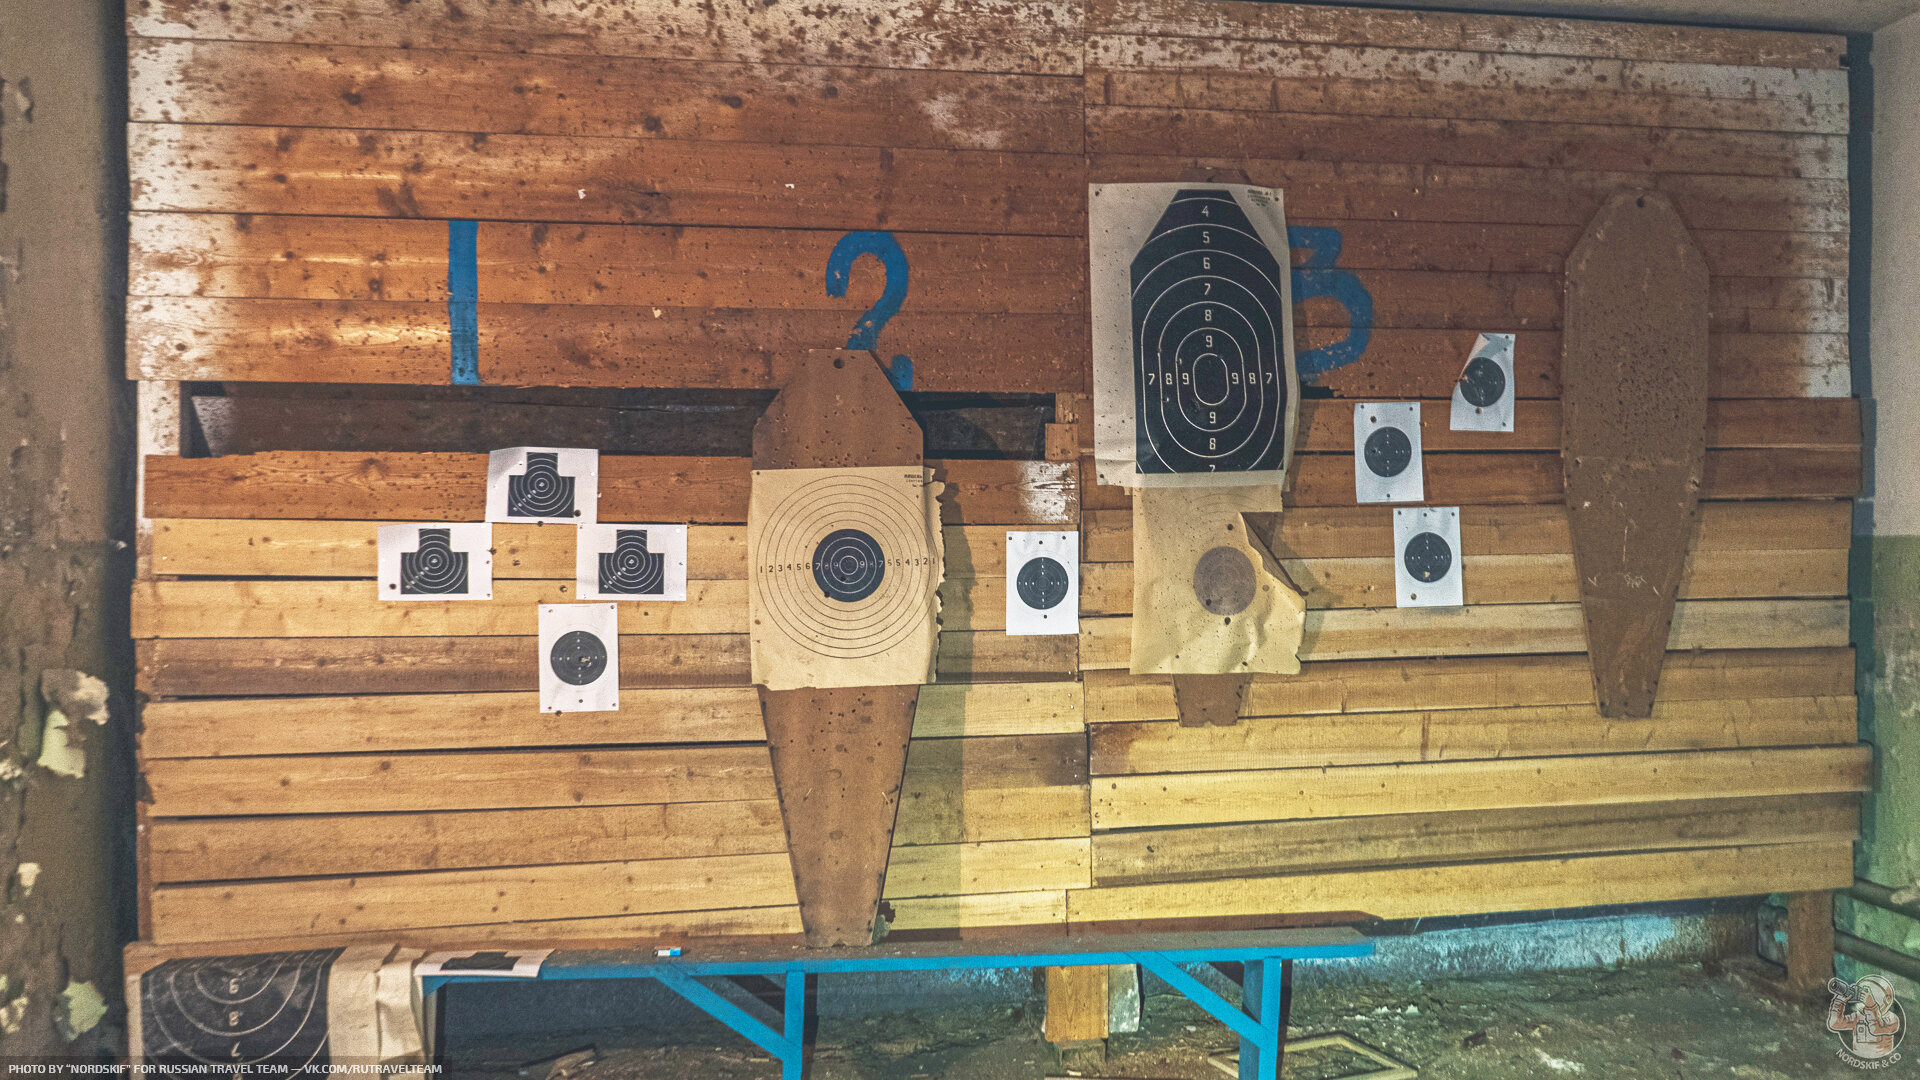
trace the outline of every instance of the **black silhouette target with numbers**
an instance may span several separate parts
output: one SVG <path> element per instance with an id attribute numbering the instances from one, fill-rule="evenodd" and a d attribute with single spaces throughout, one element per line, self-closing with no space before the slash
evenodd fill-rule
<path id="1" fill-rule="evenodd" d="M 1290 393 L 1285 364 L 1287 316 L 1282 266 L 1229 191 L 1179 190 L 1131 264 L 1131 311 L 1136 383 L 1136 463 L 1142 473 L 1194 473 L 1278 470 L 1283 466 L 1285 417 Z"/>
<path id="2" fill-rule="evenodd" d="M 330 1064 L 327 989 L 331 965 L 344 950 L 328 949 L 226 957 L 168 960 L 140 976 L 142 1041 L 150 1064 L 235 1066 L 272 1064 L 276 1069 Z"/>
<path id="3" fill-rule="evenodd" d="M 938 579 L 927 538 L 929 527 L 918 504 L 908 504 L 895 489 L 859 475 L 830 474 L 811 481 L 786 494 L 767 514 L 755 587 L 757 617 L 767 618 L 785 635 L 824 656 L 850 660 L 879 655 L 926 631 L 929 597 Z"/>

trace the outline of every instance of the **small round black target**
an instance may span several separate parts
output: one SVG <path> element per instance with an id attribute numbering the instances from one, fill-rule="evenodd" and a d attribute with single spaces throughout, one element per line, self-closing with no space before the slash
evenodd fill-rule
<path id="1" fill-rule="evenodd" d="M 1016 577 L 1016 590 L 1022 602 L 1033 610 L 1049 610 L 1059 605 L 1066 597 L 1070 583 L 1067 571 L 1059 561 L 1047 556 L 1035 556 L 1023 565 Z"/>
<path id="2" fill-rule="evenodd" d="M 1250 559 L 1239 549 L 1223 545 L 1208 550 L 1196 562 L 1193 581 L 1196 597 L 1204 609 L 1215 615 L 1230 616 L 1245 610 L 1253 601 L 1257 588 L 1257 579 Z"/>
<path id="3" fill-rule="evenodd" d="M 1453 551 L 1447 540 L 1434 532 L 1420 532 L 1409 539 L 1403 551 L 1403 563 L 1408 573 L 1417 580 L 1424 583 L 1432 583 L 1446 576 L 1453 566 Z"/>
<path id="4" fill-rule="evenodd" d="M 1378 476 L 1389 477 L 1398 475 L 1406 469 L 1412 460 L 1412 449 L 1411 442 L 1405 432 L 1396 427 L 1386 426 L 1375 431 L 1364 441 L 1363 456 L 1369 471 Z"/>
<path id="5" fill-rule="evenodd" d="M 604 643 L 590 632 L 575 630 L 562 635 L 554 644 L 550 652 L 549 661 L 551 669 L 558 678 L 569 685 L 582 686 L 591 684 L 605 673 L 608 661 L 608 653 Z"/>
<path id="6" fill-rule="evenodd" d="M 845 603 L 852 603 L 865 599 L 879 589 L 885 575 L 885 553 L 871 535 L 858 529 L 844 528 L 829 533 L 815 548 L 812 565 L 815 582 L 827 598 Z"/>
<path id="7" fill-rule="evenodd" d="M 1490 357 L 1476 356 L 1468 364 L 1460 381 L 1462 397 L 1469 404 L 1479 408 L 1485 408 L 1496 404 L 1507 389 L 1507 378 L 1501 365 Z"/>

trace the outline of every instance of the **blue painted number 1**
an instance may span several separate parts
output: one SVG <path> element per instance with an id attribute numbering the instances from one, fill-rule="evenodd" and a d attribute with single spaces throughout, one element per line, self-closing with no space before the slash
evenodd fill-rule
<path id="1" fill-rule="evenodd" d="M 872 255 L 880 261 L 885 274 L 882 296 L 863 314 L 848 338 L 845 347 L 850 350 L 876 350 L 880 331 L 900 309 L 908 293 L 909 269 L 905 253 L 891 233 L 883 231 L 854 231 L 845 235 L 837 242 L 828 259 L 825 283 L 827 293 L 835 298 L 847 296 L 852 267 L 861 255 Z M 911 360 L 905 355 L 896 355 L 885 366 L 891 383 L 898 391 L 912 389 L 913 369 Z"/>

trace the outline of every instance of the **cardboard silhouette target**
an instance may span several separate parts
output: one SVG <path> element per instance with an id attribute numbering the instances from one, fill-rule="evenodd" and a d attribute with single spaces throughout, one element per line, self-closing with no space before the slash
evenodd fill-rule
<path id="1" fill-rule="evenodd" d="M 923 433 L 869 352 L 816 351 L 804 355 L 754 431 L 754 485 L 749 510 L 750 639 L 806 939 L 813 946 L 872 944 L 920 683 L 928 678 L 937 641 L 937 592 L 942 570 L 937 495 L 925 469 Z M 849 673 L 864 673 L 877 685 L 848 685 Z"/>
<path id="2" fill-rule="evenodd" d="M 1562 363 L 1563 463 L 1574 554 L 1597 702 L 1604 717 L 1650 716 L 1669 638 L 1674 603 L 1697 515 L 1697 497 L 1704 470 L 1708 375 L 1708 270 L 1682 219 L 1665 196 L 1648 190 L 1615 193 L 1592 220 L 1568 261 Z"/>

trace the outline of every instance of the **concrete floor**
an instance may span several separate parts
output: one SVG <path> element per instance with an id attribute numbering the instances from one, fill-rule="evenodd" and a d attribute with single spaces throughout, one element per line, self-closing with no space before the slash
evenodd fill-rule
<path id="1" fill-rule="evenodd" d="M 1783 1006 L 1730 979 L 1716 965 L 1693 963 L 1604 971 L 1303 989 L 1295 996 L 1292 1037 L 1342 1031 L 1418 1067 L 1422 1080 L 1507 1080 L 1586 1077 L 1595 1080 L 1799 1080 L 1860 1075 L 1836 1056 L 1841 1046 L 1818 1013 Z M 1180 998 L 1154 993 L 1150 983 L 1143 1032 L 1113 1038 L 1106 1061 L 1058 1063 L 1040 1035 L 1037 1007 L 976 1006 L 863 1018 L 828 1018 L 814 1041 L 813 1080 L 1037 1080 L 1044 1076 L 1213 1080 L 1224 1075 L 1207 1064 L 1206 1055 L 1233 1045 L 1223 1028 Z M 502 1080 L 544 1080 L 552 1069 L 540 1059 L 592 1045 L 598 1060 L 568 1073 L 569 1080 L 775 1080 L 779 1069 L 766 1055 L 717 1026 L 686 1025 L 671 1031 L 604 1031 L 553 1039 L 527 1038 L 451 1047 L 452 1075 Z M 1285 1080 L 1329 1080 L 1365 1070 L 1357 1059 L 1330 1052 L 1288 1058 Z"/>

